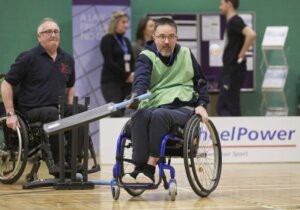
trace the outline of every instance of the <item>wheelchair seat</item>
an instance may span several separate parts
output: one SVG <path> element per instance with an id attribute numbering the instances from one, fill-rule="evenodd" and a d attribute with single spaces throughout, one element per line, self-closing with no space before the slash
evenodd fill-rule
<path id="1" fill-rule="evenodd" d="M 218 133 L 213 123 L 209 119 L 208 123 L 203 123 L 201 117 L 198 115 L 193 115 L 184 127 L 179 126 L 175 126 L 170 129 L 170 132 L 163 137 L 161 145 L 161 150 L 160 159 L 158 163 L 159 171 L 159 180 L 154 185 L 136 184 L 132 184 L 122 183 L 122 178 L 124 174 L 132 172 L 134 168 L 132 157 L 131 126 L 131 120 L 127 121 L 122 130 L 118 138 L 116 154 L 116 162 L 114 166 L 112 184 L 111 186 L 113 198 L 117 200 L 120 194 L 120 187 L 124 188 L 131 196 L 138 196 L 148 189 L 154 189 L 158 188 L 159 184 L 163 181 L 165 189 L 168 189 L 172 200 L 174 200 L 177 193 L 177 183 L 175 179 L 175 170 L 171 164 L 171 158 L 183 158 L 184 165 L 187 177 L 191 187 L 196 194 L 202 197 L 205 197 L 215 190 L 219 182 L 221 174 L 222 162 L 221 145 Z M 170 179 L 168 182 L 164 170 L 170 170 Z"/>

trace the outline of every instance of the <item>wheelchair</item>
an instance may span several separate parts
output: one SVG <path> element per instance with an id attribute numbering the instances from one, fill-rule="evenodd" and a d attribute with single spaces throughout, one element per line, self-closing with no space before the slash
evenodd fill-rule
<path id="1" fill-rule="evenodd" d="M 32 160 L 33 165 L 30 171 L 26 176 L 26 182 L 23 186 L 24 189 L 34 188 L 29 185 L 24 185 L 27 183 L 33 183 L 34 181 L 38 181 L 38 172 L 42 159 L 46 163 L 50 174 L 58 174 L 58 170 L 54 166 L 50 144 L 48 139 L 45 133 L 41 122 L 32 123 L 28 123 L 24 117 L 20 113 L 16 113 L 21 127 L 14 131 L 6 126 L 6 116 L 0 117 L 0 182 L 4 184 L 13 184 L 21 177 L 25 170 L 28 160 Z M 88 173 L 92 173 L 100 171 L 100 166 L 97 162 L 92 140 L 90 138 L 89 143 L 89 148 L 90 154 L 93 159 L 93 166 L 88 171 Z M 48 182 L 41 180 L 39 186 L 41 187 L 46 186 L 50 186 L 52 182 Z"/>
<path id="2" fill-rule="evenodd" d="M 171 159 L 176 158 L 183 158 L 184 166 L 189 184 L 194 192 L 201 197 L 206 197 L 216 189 L 220 180 L 222 164 L 222 156 L 221 145 L 218 133 L 212 121 L 209 120 L 208 123 L 203 123 L 200 116 L 195 114 L 188 121 L 184 128 L 177 126 L 171 129 L 171 131 L 163 137 L 161 145 L 160 157 L 158 162 L 159 174 L 159 179 L 153 184 L 147 184 L 137 183 L 131 184 L 122 182 L 122 178 L 124 174 L 132 172 L 135 167 L 131 158 L 132 154 L 132 144 L 130 131 L 131 129 L 131 121 L 129 120 L 124 126 L 118 138 L 116 152 L 116 162 L 113 168 L 113 178 L 111 181 L 111 191 L 114 200 L 118 200 L 120 193 L 120 188 L 124 188 L 131 196 L 140 196 L 145 190 L 152 189 L 157 189 L 162 182 L 165 189 L 169 191 L 169 195 L 172 201 L 176 200 L 177 190 L 177 183 L 175 177 L 175 170 L 171 163 Z M 168 170 L 170 174 L 167 176 L 164 170 Z M 166 177 L 170 177 L 169 181 Z"/>

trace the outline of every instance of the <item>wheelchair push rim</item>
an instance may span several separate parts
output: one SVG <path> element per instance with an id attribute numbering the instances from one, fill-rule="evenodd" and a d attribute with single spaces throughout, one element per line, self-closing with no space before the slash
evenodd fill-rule
<path id="1" fill-rule="evenodd" d="M 14 132 L 10 129 L 6 129 L 7 133 L 5 134 L 3 126 L 6 126 L 6 121 L 7 117 L 0 118 L 0 122 L 2 126 L 3 137 L 10 139 L 7 141 L 2 142 L 2 147 L 0 150 L 0 182 L 7 184 L 11 184 L 15 182 L 20 178 L 24 171 L 27 163 L 28 149 L 28 142 L 27 131 L 24 129 L 26 125 L 22 119 L 18 117 L 20 126 L 20 128 L 17 127 L 16 132 Z M 17 136 L 17 141 L 16 139 Z"/>
<path id="2" fill-rule="evenodd" d="M 215 190 L 220 180 L 222 163 L 221 146 L 218 134 L 216 129 L 214 125 L 210 120 L 205 125 L 201 120 L 201 116 L 194 115 L 188 122 L 185 128 L 184 137 L 184 163 L 187 176 L 189 182 L 194 192 L 200 196 L 205 197 Z"/>

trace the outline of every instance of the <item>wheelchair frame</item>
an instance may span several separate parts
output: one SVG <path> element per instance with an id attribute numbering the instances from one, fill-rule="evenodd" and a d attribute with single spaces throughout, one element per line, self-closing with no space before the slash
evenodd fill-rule
<path id="1" fill-rule="evenodd" d="M 171 163 L 171 157 L 183 157 L 185 169 L 189 183 L 195 193 L 201 197 L 205 197 L 215 190 L 219 182 L 221 174 L 222 162 L 221 145 L 218 133 L 213 123 L 209 120 L 207 124 L 202 123 L 200 115 L 194 115 L 187 123 L 181 134 L 169 133 L 164 136 L 162 140 L 160 155 L 160 159 L 158 163 L 159 173 L 159 179 L 155 184 L 150 184 L 134 183 L 136 184 L 122 183 L 121 179 L 125 173 L 130 173 L 133 169 L 133 165 L 131 165 L 131 171 L 127 170 L 125 164 L 133 164 L 133 161 L 128 156 L 124 157 L 127 149 L 128 150 L 132 149 L 132 144 L 126 126 L 131 122 L 129 120 L 123 128 L 117 142 L 116 157 L 116 162 L 113 169 L 113 178 L 111 181 L 111 187 L 112 195 L 115 200 L 118 200 L 120 193 L 120 188 L 124 188 L 131 196 L 140 196 L 145 190 L 152 189 L 157 189 L 163 180 L 165 190 L 168 190 L 172 201 L 175 200 L 177 193 L 177 183 L 175 177 L 175 170 Z M 168 147 L 172 150 L 177 149 L 177 155 L 171 155 L 166 153 Z M 168 182 L 164 170 L 170 170 L 170 178 Z M 166 158 L 168 158 L 168 163 L 165 162 Z M 131 155 L 129 150 L 127 156 Z M 171 146 L 167 144 L 172 142 Z"/>
<path id="2" fill-rule="evenodd" d="M 30 124 L 24 119 L 21 114 L 17 113 L 18 120 L 21 128 L 17 128 L 16 132 L 13 131 L 6 126 L 6 121 L 7 117 L 0 117 L 0 122 L 3 132 L 4 141 L 0 150 L 0 182 L 4 184 L 12 184 L 18 180 L 22 175 L 26 167 L 28 159 L 32 158 L 34 162 L 32 167 L 26 178 L 26 182 L 23 186 L 23 189 L 30 189 L 36 187 L 42 187 L 53 186 L 59 179 L 39 180 L 37 175 L 40 165 L 40 161 L 44 160 L 48 166 L 49 172 L 55 170 L 49 141 L 47 136 L 43 129 L 43 125 L 39 122 Z M 92 140 L 90 138 L 88 147 L 93 160 L 93 166 L 86 173 L 92 173 L 100 171 L 100 166 L 97 162 Z M 57 175 L 59 172 L 57 169 L 56 171 Z M 86 109 L 88 106 L 86 102 Z"/>

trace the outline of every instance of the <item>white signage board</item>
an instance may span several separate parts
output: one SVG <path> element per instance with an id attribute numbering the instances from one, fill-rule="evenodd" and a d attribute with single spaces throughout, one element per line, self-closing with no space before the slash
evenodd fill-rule
<path id="1" fill-rule="evenodd" d="M 287 26 L 268 26 L 266 29 L 263 39 L 262 44 L 262 48 L 265 49 L 280 49 L 284 47 L 288 32 L 289 27 Z"/>
<path id="2" fill-rule="evenodd" d="M 220 16 L 218 15 L 203 15 L 202 18 L 202 40 L 206 41 L 213 40 L 220 40 L 221 38 L 221 23 Z"/>
<path id="3" fill-rule="evenodd" d="M 222 147 L 223 162 L 233 163 L 244 162 L 300 162 L 300 117 L 211 117 L 218 131 Z M 129 118 L 105 118 L 100 120 L 100 164 L 111 164 L 115 163 L 116 148 L 118 136 L 122 128 L 128 119 Z"/>
<path id="4" fill-rule="evenodd" d="M 286 66 L 281 66 L 279 67 L 275 66 L 271 66 L 270 68 L 269 66 L 265 74 L 263 82 L 262 87 L 263 90 L 274 89 L 282 89 L 284 88 L 287 76 L 288 70 Z"/>

